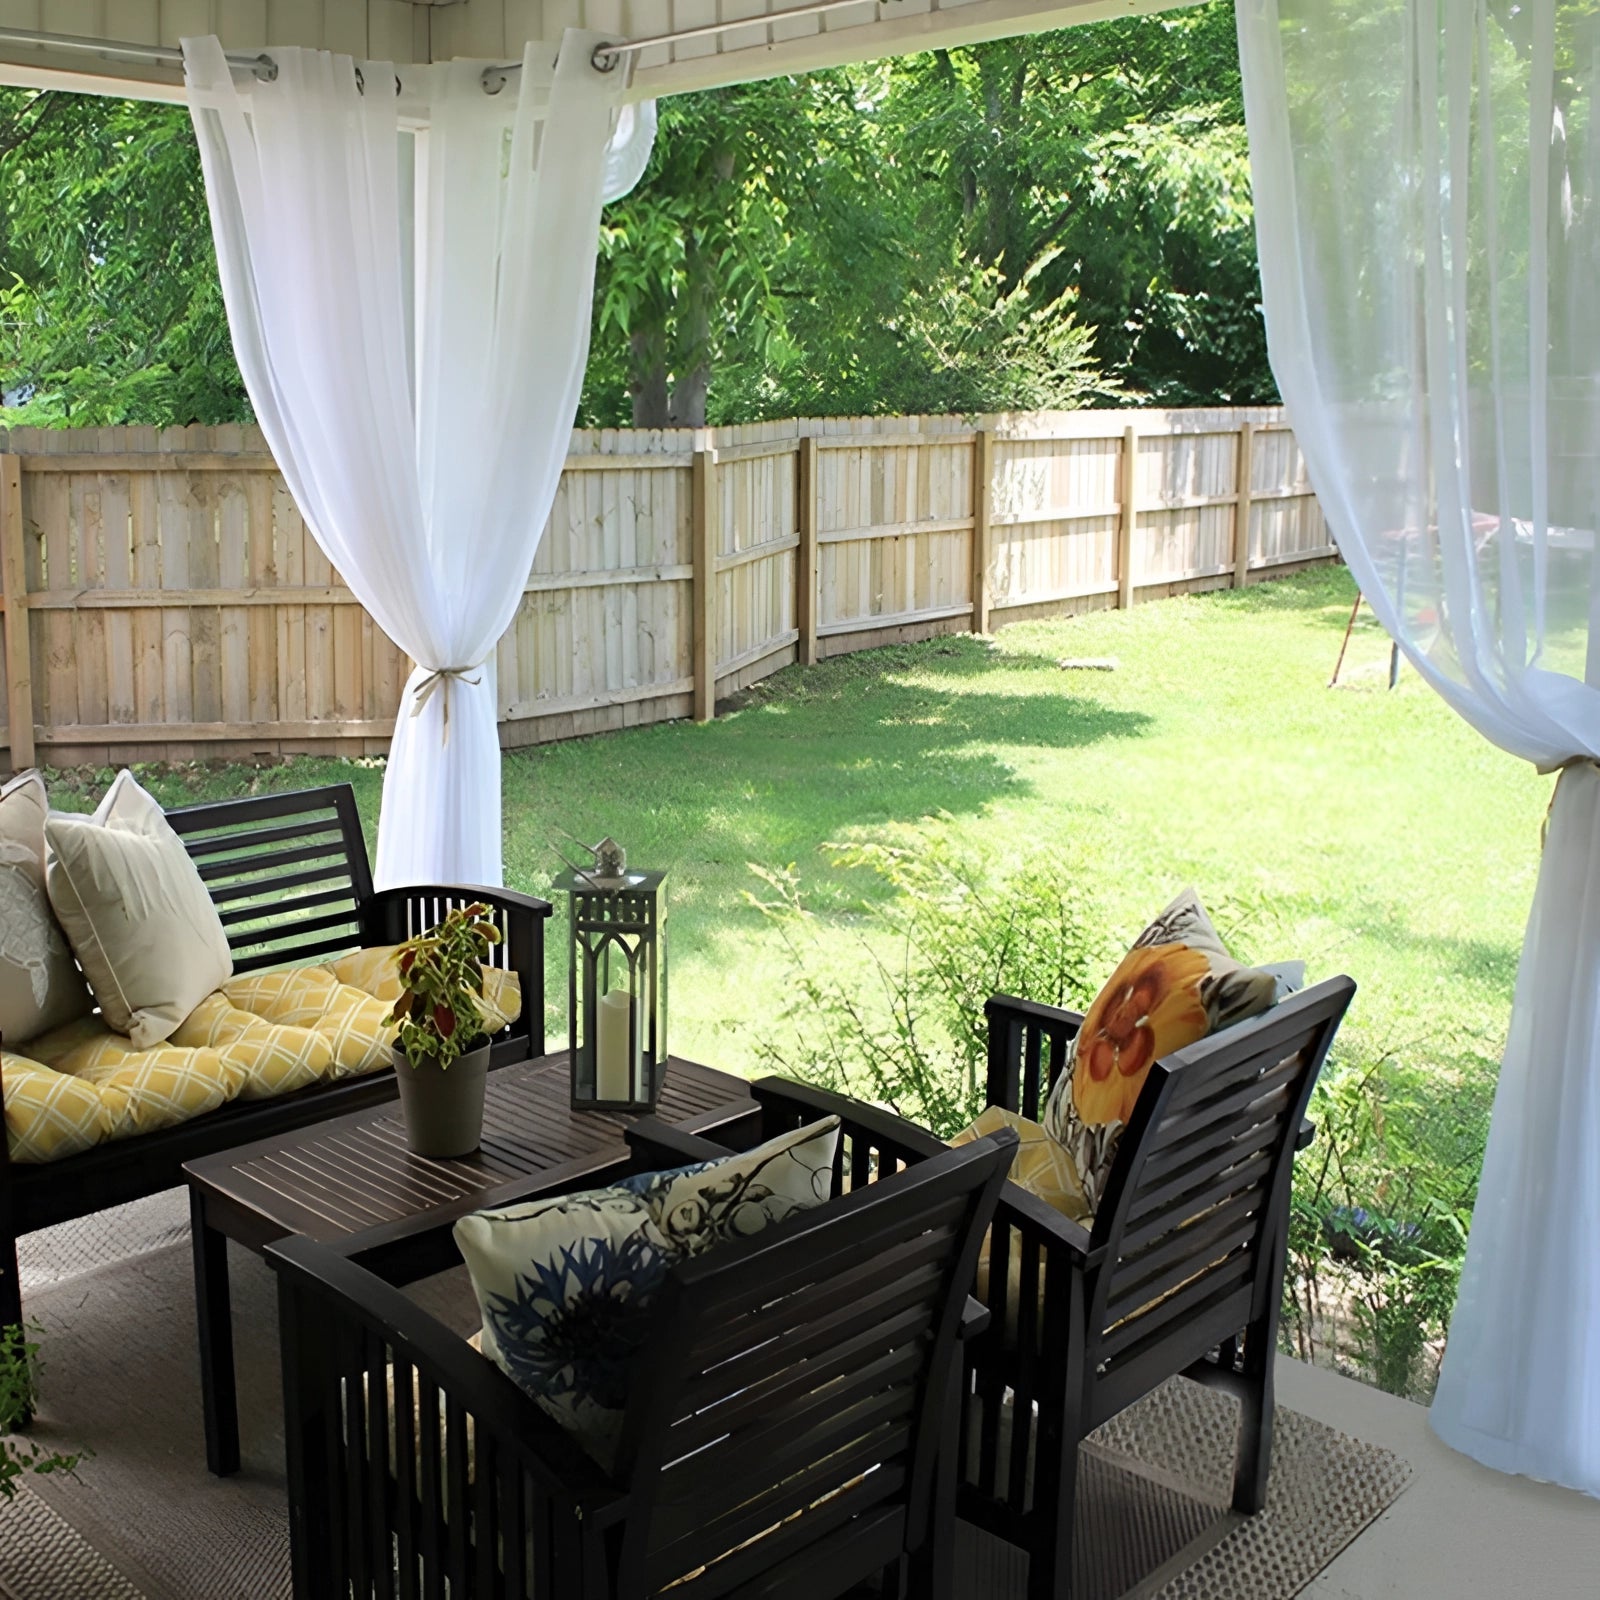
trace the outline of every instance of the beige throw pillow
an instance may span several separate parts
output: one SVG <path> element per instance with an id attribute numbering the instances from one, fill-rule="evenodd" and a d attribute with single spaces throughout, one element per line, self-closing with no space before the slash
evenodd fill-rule
<path id="1" fill-rule="evenodd" d="M 25 772 L 0 789 L 0 1040 L 13 1048 L 91 1011 L 93 1000 L 73 961 L 69 945 L 51 909 L 46 890 L 45 835 L 48 801 L 45 787 L 37 772 Z"/>
<path id="2" fill-rule="evenodd" d="M 192 861 L 155 800 L 124 769 L 92 816 L 52 813 L 46 822 L 48 894 L 108 1025 L 143 1050 L 165 1041 L 205 997 L 232 977 L 232 958 L 218 914 Z"/>

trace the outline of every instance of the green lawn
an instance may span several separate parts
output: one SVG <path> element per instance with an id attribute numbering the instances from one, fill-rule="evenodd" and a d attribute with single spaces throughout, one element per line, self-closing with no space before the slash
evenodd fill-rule
<path id="1" fill-rule="evenodd" d="M 1253 960 L 1304 958 L 1312 978 L 1346 971 L 1360 987 L 1317 1109 L 1324 1137 L 1298 1168 L 1291 1329 L 1300 1349 L 1405 1392 L 1426 1393 L 1455 1284 L 1551 783 L 1476 735 L 1409 671 L 1387 690 L 1387 638 L 1363 611 L 1337 690 L 1326 687 L 1354 593 L 1347 572 L 1327 568 L 1258 587 L 1007 629 L 991 641 L 964 636 L 875 651 L 773 676 L 712 725 L 668 724 L 515 753 L 505 758 L 506 872 L 512 886 L 541 893 L 558 867 L 559 831 L 621 839 L 635 865 L 669 868 L 672 1047 L 733 1071 L 750 1070 L 796 980 L 779 927 L 750 902 L 755 866 L 796 869 L 823 936 L 813 960 L 865 994 L 874 987 L 864 949 L 895 956 L 875 911 L 892 891 L 874 873 L 840 867 L 825 847 L 891 835 L 942 841 L 989 878 L 1061 855 L 1092 877 L 1107 940 L 1127 941 L 1180 886 L 1193 882 L 1237 954 Z M 372 828 L 382 780 L 375 764 L 304 760 L 271 770 L 195 766 L 151 775 L 163 802 L 349 779 Z M 1332 1260 L 1328 1217 L 1386 1218 L 1357 1268 Z M 111 773 L 55 774 L 61 804 L 89 804 Z M 552 1036 L 564 1036 L 565 967 L 557 921 L 551 954 Z M 1116 671 L 1062 670 L 1060 658 L 1115 658 Z"/>
<path id="2" fill-rule="evenodd" d="M 797 866 L 816 906 L 833 916 L 848 951 L 862 900 L 884 892 L 873 878 L 835 870 L 821 847 L 901 824 L 938 828 L 967 850 L 1000 857 L 1060 845 L 1095 858 L 1114 932 L 1130 934 L 1181 885 L 1191 881 L 1247 956 L 1303 956 L 1314 975 L 1346 970 L 1362 987 L 1350 1025 L 1378 1049 L 1444 1057 L 1498 1055 L 1551 781 L 1482 741 L 1409 672 L 1386 690 L 1387 641 L 1364 610 L 1337 690 L 1326 688 L 1353 592 L 1344 570 L 1324 569 L 1259 587 L 1004 629 L 991 644 L 968 636 L 879 650 L 773 676 L 712 725 L 667 724 L 514 753 L 505 758 L 506 870 L 511 885 L 541 893 L 558 867 L 559 830 L 623 840 L 634 863 L 670 868 L 673 1046 L 736 1071 L 749 1059 L 748 1032 L 772 1014 L 785 973 L 775 934 L 746 902 L 751 863 Z M 364 764 L 305 760 L 270 770 L 194 766 L 154 776 L 164 802 L 335 780 L 354 782 L 370 829 L 376 817 L 382 773 Z M 57 774 L 52 787 L 71 805 L 95 798 L 111 774 Z M 1118 671 L 1061 670 L 1060 658 L 1115 658 Z"/>

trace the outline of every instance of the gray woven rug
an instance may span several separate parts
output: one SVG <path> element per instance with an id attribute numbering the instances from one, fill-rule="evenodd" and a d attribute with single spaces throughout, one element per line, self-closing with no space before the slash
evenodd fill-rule
<path id="1" fill-rule="evenodd" d="M 261 1261 L 232 1248 L 243 1470 L 231 1480 L 212 1479 L 204 1467 L 189 1256 L 180 1197 L 161 1197 L 124 1209 L 111 1225 L 94 1218 L 28 1240 L 24 1273 L 27 1314 L 42 1328 L 45 1368 L 37 1439 L 95 1451 L 77 1480 L 37 1479 L 0 1513 L 0 1595 L 7 1600 L 288 1600 L 288 1553 L 273 1281 Z M 1289 1600 L 1403 1490 L 1411 1469 L 1397 1457 L 1280 1407 L 1268 1506 L 1254 1519 L 1239 1519 L 1227 1511 L 1236 1405 L 1226 1398 L 1178 1380 L 1108 1424 L 1088 1447 L 1081 1477 L 1076 1595 L 1081 1600 Z M 962 1526 L 957 1600 L 1009 1600 L 1024 1593 L 1026 1565 L 1015 1551 Z M 417 1287 L 415 1296 L 464 1333 L 477 1322 L 463 1277 L 451 1275 Z"/>

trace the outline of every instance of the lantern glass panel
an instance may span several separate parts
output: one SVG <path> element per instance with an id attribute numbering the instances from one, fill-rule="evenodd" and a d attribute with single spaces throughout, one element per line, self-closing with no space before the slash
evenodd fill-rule
<path id="1" fill-rule="evenodd" d="M 654 1109 L 666 1063 L 666 969 L 664 872 L 631 872 L 622 885 L 597 884 L 590 875 L 568 871 L 558 876 L 553 887 L 569 896 L 569 1034 L 571 1093 L 573 1108 L 614 1111 L 646 1111 Z"/>

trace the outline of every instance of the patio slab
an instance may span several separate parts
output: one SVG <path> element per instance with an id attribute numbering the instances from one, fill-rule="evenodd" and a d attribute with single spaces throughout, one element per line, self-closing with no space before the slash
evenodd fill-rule
<path id="1" fill-rule="evenodd" d="M 1416 1469 L 1411 1487 L 1303 1591 L 1304 1600 L 1468 1600 L 1526 1596 L 1533 1600 L 1591 1600 L 1600 1590 L 1600 1502 L 1568 1490 L 1492 1472 L 1446 1446 L 1428 1429 L 1426 1409 L 1336 1374 L 1280 1356 L 1277 1369 L 1277 1397 L 1282 1404 L 1399 1454 Z"/>

